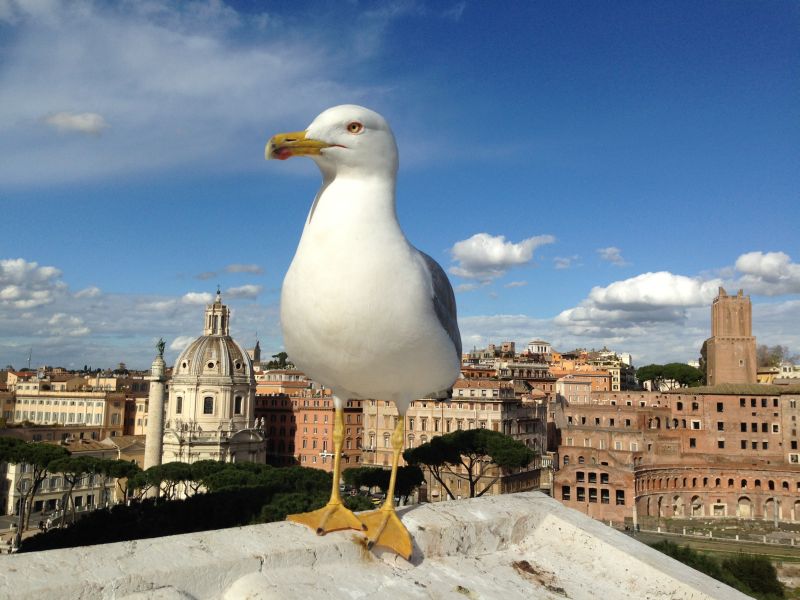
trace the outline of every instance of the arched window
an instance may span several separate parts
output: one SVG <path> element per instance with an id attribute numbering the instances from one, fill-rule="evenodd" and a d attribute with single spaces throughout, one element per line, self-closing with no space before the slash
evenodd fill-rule
<path id="1" fill-rule="evenodd" d="M 578 463 L 580 464 L 584 464 L 585 462 L 585 460 L 583 456 L 579 456 L 578 459 Z"/>
<path id="2" fill-rule="evenodd" d="M 569 455 L 565 455 L 563 458 L 563 464 L 564 466 L 568 466 L 570 461 L 570 459 Z"/>
<path id="3" fill-rule="evenodd" d="M 205 397 L 203 407 L 203 414 L 210 415 L 214 413 L 214 397 Z"/>

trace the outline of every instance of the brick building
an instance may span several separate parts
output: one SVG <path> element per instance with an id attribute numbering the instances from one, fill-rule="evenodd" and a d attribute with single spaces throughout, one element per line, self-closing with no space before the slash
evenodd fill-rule
<path id="1" fill-rule="evenodd" d="M 705 343 L 703 349 L 707 366 L 707 381 L 710 386 L 720 383 L 756 383 L 757 362 L 756 357 L 756 341 L 752 334 L 752 309 L 749 296 L 743 296 L 743 290 L 739 290 L 737 296 L 729 296 L 721 286 L 718 295 L 713 301 L 711 315 L 711 336 Z"/>
<path id="2" fill-rule="evenodd" d="M 620 522 L 633 516 L 672 517 L 731 517 L 800 521 L 800 454 L 797 434 L 799 386 L 770 386 L 751 384 L 727 384 L 710 387 L 685 389 L 669 393 L 643 392 L 592 394 L 592 404 L 556 406 L 556 420 L 560 433 L 557 473 L 554 478 L 554 495 L 567 505 L 600 519 Z"/>
<path id="3" fill-rule="evenodd" d="M 309 467 L 332 471 L 333 465 L 333 441 L 334 401 L 331 396 L 317 396 L 313 397 L 292 397 L 292 410 L 296 419 L 295 456 L 301 466 Z M 345 469 L 349 466 L 360 466 L 362 461 L 363 420 L 362 407 L 368 401 L 354 400 L 347 400 L 344 409 L 344 436 L 342 452 L 342 468 Z"/>

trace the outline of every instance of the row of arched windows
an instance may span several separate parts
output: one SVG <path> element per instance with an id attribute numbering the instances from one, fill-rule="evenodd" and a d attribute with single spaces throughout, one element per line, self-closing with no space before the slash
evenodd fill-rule
<path id="1" fill-rule="evenodd" d="M 716 477 L 662 477 L 658 478 L 652 477 L 636 479 L 636 491 L 649 491 L 667 489 L 705 488 L 748 489 L 760 490 L 765 489 L 772 491 L 779 489 L 787 493 L 794 487 L 800 493 L 800 481 L 796 482 L 793 487 L 788 480 L 778 481 L 770 479 L 763 482 L 758 478 L 750 480 L 746 478 L 741 479 Z"/>

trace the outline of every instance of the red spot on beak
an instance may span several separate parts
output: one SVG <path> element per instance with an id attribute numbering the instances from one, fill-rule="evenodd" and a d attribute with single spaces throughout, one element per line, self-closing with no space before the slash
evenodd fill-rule
<path id="1" fill-rule="evenodd" d="M 291 157 L 292 153 L 291 149 L 285 147 L 281 147 L 273 150 L 273 156 L 280 160 L 285 160 Z"/>

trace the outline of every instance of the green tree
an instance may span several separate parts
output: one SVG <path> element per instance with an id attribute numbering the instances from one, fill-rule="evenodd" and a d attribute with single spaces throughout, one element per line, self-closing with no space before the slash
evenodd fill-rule
<path id="1" fill-rule="evenodd" d="M 348 469 L 343 472 L 343 478 L 344 482 L 357 488 L 364 487 L 370 488 L 379 487 L 384 493 L 388 492 L 391 471 L 380 467 L 358 467 Z M 424 476 L 418 465 L 409 465 L 398 468 L 395 491 L 398 496 L 407 500 L 416 488 L 424 482 Z"/>
<path id="2" fill-rule="evenodd" d="M 134 492 L 135 499 L 141 501 L 145 496 L 149 490 L 153 488 L 155 484 L 145 471 L 141 470 L 134 473 L 129 477 L 127 488 L 128 493 Z"/>
<path id="3" fill-rule="evenodd" d="M 778 367 L 784 362 L 793 362 L 800 358 L 796 355 L 792 355 L 788 347 L 783 345 L 767 346 L 769 345 L 759 344 L 756 349 L 756 353 L 757 363 L 759 367 Z"/>
<path id="4" fill-rule="evenodd" d="M 671 389 L 678 387 L 687 387 L 699 385 L 704 379 L 704 373 L 699 369 L 683 363 L 669 363 L 664 365 L 656 364 L 652 364 L 641 367 L 636 371 L 637 380 L 641 383 L 648 381 L 652 382 L 652 386 L 654 390 L 660 390 L 664 388 Z"/>
<path id="5" fill-rule="evenodd" d="M 144 472 L 147 479 L 152 485 L 157 486 L 162 490 L 166 499 L 170 500 L 176 497 L 178 487 L 182 483 L 192 481 L 192 470 L 190 464 L 177 461 L 152 466 Z"/>
<path id="6" fill-rule="evenodd" d="M 666 379 L 677 382 L 680 387 L 691 387 L 699 385 L 703 382 L 704 375 L 700 369 L 684 363 L 669 363 L 664 366 L 664 375 Z"/>
<path id="7" fill-rule="evenodd" d="M 98 469 L 97 458 L 86 456 L 77 456 L 72 455 L 57 459 L 51 462 L 48 468 L 51 472 L 61 473 L 67 486 L 63 495 L 61 504 L 62 512 L 62 523 L 66 522 L 67 510 L 70 514 L 70 522 L 75 523 L 75 518 L 76 510 L 73 493 L 74 488 L 86 474 L 95 473 Z"/>
<path id="8" fill-rule="evenodd" d="M 24 474 L 30 473 L 30 478 L 23 475 L 18 477 L 16 488 L 21 500 L 20 505 L 19 526 L 16 533 L 15 546 L 19 546 L 22 532 L 29 528 L 30 519 L 34 498 L 40 487 L 43 480 L 47 477 L 49 464 L 55 460 L 69 455 L 68 451 L 61 446 L 51 444 L 31 442 L 29 443 L 15 438 L 1 437 L 0 442 L 0 462 L 18 465 Z"/>
<path id="9" fill-rule="evenodd" d="M 777 572 L 767 557 L 742 554 L 721 561 L 714 557 L 694 550 L 687 546 L 680 546 L 667 540 L 652 544 L 652 547 L 683 563 L 748 595 L 761 600 L 777 600 L 784 597 L 784 591 L 777 577 Z"/>
<path id="10" fill-rule="evenodd" d="M 293 363 L 288 360 L 288 355 L 286 352 L 282 351 L 272 356 L 273 360 L 269 361 L 267 364 L 267 368 L 272 369 L 284 369 L 294 367 Z"/>
<path id="11" fill-rule="evenodd" d="M 526 467 L 535 457 L 535 453 L 529 448 L 511 437 L 501 433 L 484 429 L 459 430 L 442 436 L 434 437 L 431 441 L 412 449 L 406 450 L 403 455 L 408 465 L 426 466 L 435 478 L 442 486 L 450 498 L 456 498 L 443 479 L 447 475 L 465 480 L 468 484 L 470 497 L 481 497 L 501 476 L 503 471 Z M 479 491 L 479 483 L 484 487 Z"/>
<path id="12" fill-rule="evenodd" d="M 764 556 L 740 554 L 722 561 L 722 568 L 732 574 L 758 597 L 768 597 L 780 598 L 784 597 L 784 590 L 777 576 L 777 570 L 770 560 Z"/>
<path id="13" fill-rule="evenodd" d="M 123 501 L 127 500 L 132 489 L 131 484 L 131 479 L 143 471 L 134 461 L 118 460 L 103 460 L 100 465 L 103 474 L 116 480 L 116 484 L 122 496 Z"/>
<path id="14" fill-rule="evenodd" d="M 204 480 L 215 473 L 225 469 L 227 464 L 216 460 L 206 459 L 191 464 L 191 481 L 187 481 L 187 485 L 191 489 L 193 494 L 198 493 L 200 487 L 204 485 Z"/>
<path id="15" fill-rule="evenodd" d="M 707 350 L 708 352 L 707 344 L 707 340 L 703 342 L 700 353 L 699 362 L 699 368 L 703 376 L 703 383 L 706 384 L 708 383 L 707 368 Z"/>

